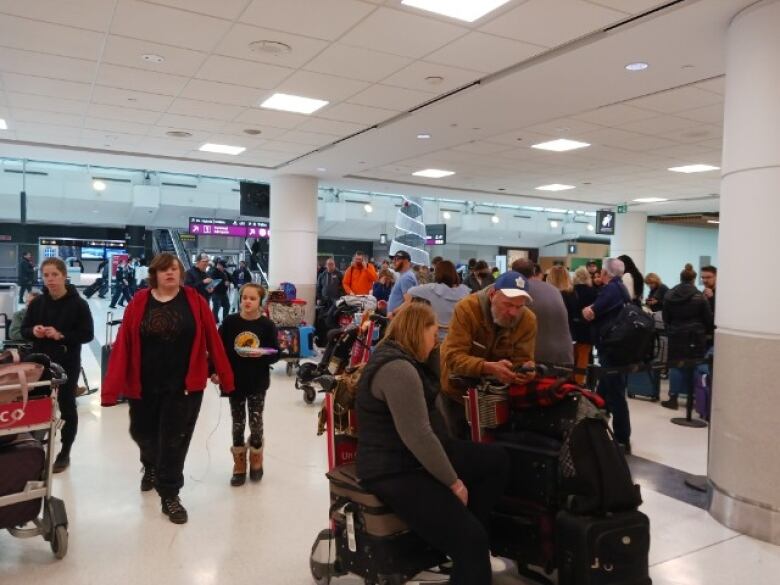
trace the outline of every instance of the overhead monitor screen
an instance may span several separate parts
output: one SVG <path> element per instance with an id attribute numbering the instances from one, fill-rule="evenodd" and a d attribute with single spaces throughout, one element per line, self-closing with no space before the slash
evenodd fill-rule
<path id="1" fill-rule="evenodd" d="M 447 224 L 426 224 L 426 245 L 442 245 L 446 244 L 446 232 Z"/>
<path id="2" fill-rule="evenodd" d="M 240 184 L 240 215 L 249 217 L 270 218 L 270 187 L 268 184 L 254 183 L 243 181 Z"/>

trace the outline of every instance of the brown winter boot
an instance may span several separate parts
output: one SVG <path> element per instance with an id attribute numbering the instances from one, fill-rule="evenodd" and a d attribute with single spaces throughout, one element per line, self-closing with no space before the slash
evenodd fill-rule
<path id="1" fill-rule="evenodd" d="M 250 480 L 255 482 L 261 480 L 263 476 L 263 447 L 255 448 L 250 446 L 249 449 Z"/>
<path id="2" fill-rule="evenodd" d="M 240 486 L 244 484 L 246 480 L 247 468 L 247 446 L 234 447 L 234 445 L 231 449 L 234 461 L 233 474 L 230 481 L 231 486 Z"/>

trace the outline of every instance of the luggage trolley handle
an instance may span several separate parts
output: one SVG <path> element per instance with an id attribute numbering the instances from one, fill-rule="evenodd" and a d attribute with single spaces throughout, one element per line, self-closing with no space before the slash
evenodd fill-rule
<path id="1" fill-rule="evenodd" d="M 113 320 L 113 312 L 108 312 L 106 316 L 106 344 L 110 346 L 113 342 L 113 327 L 116 326 L 121 325 L 122 319 Z"/>

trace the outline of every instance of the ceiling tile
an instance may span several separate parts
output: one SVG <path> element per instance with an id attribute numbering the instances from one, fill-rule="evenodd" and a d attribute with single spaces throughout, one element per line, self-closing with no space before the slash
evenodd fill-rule
<path id="1" fill-rule="evenodd" d="M 0 12 L 47 22 L 57 23 L 91 30 L 104 31 L 108 27 L 113 10 L 113 3 L 102 0 L 36 0 L 32 2 L 28 0 L 0 0 Z"/>
<path id="2" fill-rule="evenodd" d="M 307 119 L 307 116 L 298 114 L 255 108 L 249 108 L 236 118 L 235 122 L 240 122 L 252 125 L 269 126 L 279 128 L 291 129 L 296 127 Z"/>
<path id="3" fill-rule="evenodd" d="M 280 141 L 269 141 L 262 145 L 263 150 L 282 152 L 290 154 L 292 156 L 299 156 L 308 153 L 315 149 L 315 147 L 299 144 Z"/>
<path id="4" fill-rule="evenodd" d="M 617 11 L 587 3 L 582 0 L 529 0 L 516 8 L 496 18 L 482 27 L 481 31 L 511 38 L 546 47 L 554 47 L 580 37 L 626 18 L 626 13 Z"/>
<path id="5" fill-rule="evenodd" d="M 281 67 L 268 64 L 217 55 L 211 55 L 199 70 L 196 77 L 201 79 L 262 89 L 272 89 L 295 71 L 286 67 Z"/>
<path id="6" fill-rule="evenodd" d="M 723 96 L 689 86 L 673 89 L 635 99 L 625 103 L 632 106 L 657 112 L 670 114 L 723 102 Z"/>
<path id="7" fill-rule="evenodd" d="M 93 117 L 111 119 L 123 120 L 145 124 L 151 124 L 157 121 L 160 117 L 160 113 L 130 108 L 109 105 L 91 104 L 88 110 L 88 114 Z"/>
<path id="8" fill-rule="evenodd" d="M 610 128 L 607 128 L 584 134 L 582 139 L 595 145 L 601 145 L 630 150 L 638 150 L 660 148 L 665 145 L 674 146 L 674 142 L 657 137 L 638 134 Z"/>
<path id="9" fill-rule="evenodd" d="M 180 95 L 184 97 L 202 101 L 209 101 L 219 103 L 250 107 L 257 103 L 260 98 L 268 95 L 267 91 L 263 90 L 232 85 L 197 79 L 192 79 L 187 85 Z"/>
<path id="10" fill-rule="evenodd" d="M 263 144 L 269 142 L 259 137 L 254 137 L 246 135 L 239 136 L 221 133 L 214 134 L 210 134 L 207 141 L 211 143 L 245 147 L 247 149 L 256 148 Z"/>
<path id="11" fill-rule="evenodd" d="M 294 157 L 287 153 L 263 150 L 260 149 L 255 151 L 248 151 L 242 154 L 242 162 L 249 164 L 257 165 L 261 166 L 274 167 L 289 160 Z"/>
<path id="12" fill-rule="evenodd" d="M 112 21 L 111 33 L 196 50 L 211 51 L 217 43 L 229 30 L 231 22 L 136 0 L 119 0 Z"/>
<path id="13" fill-rule="evenodd" d="M 348 102 L 364 105 L 398 111 L 405 111 L 434 98 L 435 94 L 428 93 L 396 87 L 381 85 L 374 85 L 349 99 Z"/>
<path id="14" fill-rule="evenodd" d="M 722 103 L 695 109 L 683 111 L 678 113 L 677 116 L 688 119 L 715 125 L 722 126 L 724 122 L 724 105 Z"/>
<path id="15" fill-rule="evenodd" d="M 298 69 L 314 57 L 329 44 L 325 41 L 242 24 L 235 24 L 214 52 L 221 55 L 263 62 L 285 67 Z M 288 44 L 292 49 L 290 53 L 280 55 L 264 52 L 255 52 L 249 49 L 250 42 L 268 40 Z"/>
<path id="16" fill-rule="evenodd" d="M 354 0 L 329 0 L 325 3 L 321 0 L 286 0 L 282 2 L 275 0 L 254 0 L 241 17 L 242 22 L 253 25 L 332 41 L 338 38 L 365 17 L 375 8 L 365 3 Z"/>
<path id="17" fill-rule="evenodd" d="M 588 0 L 592 3 L 635 15 L 643 13 L 668 3 L 668 0 Z"/>
<path id="18" fill-rule="evenodd" d="M 571 116 L 574 118 L 595 124 L 603 126 L 613 127 L 628 123 L 653 117 L 654 113 L 643 110 L 622 104 L 615 104 Z"/>
<path id="19" fill-rule="evenodd" d="M 364 47 L 403 56 L 420 58 L 469 31 L 462 27 L 417 15 L 382 7 L 374 12 L 340 39 L 343 44 Z"/>
<path id="20" fill-rule="evenodd" d="M 369 107 L 360 105 L 343 103 L 327 108 L 323 110 L 321 116 L 336 120 L 371 125 L 377 124 L 394 116 L 398 113 L 390 110 Z"/>
<path id="21" fill-rule="evenodd" d="M 232 21 L 239 17 L 246 6 L 249 0 L 220 0 L 216 2 L 213 0 L 153 0 L 154 4 L 159 4 L 188 11 Z"/>
<path id="22" fill-rule="evenodd" d="M 298 71 L 274 89 L 274 91 L 317 99 L 326 100 L 332 103 L 342 101 L 354 95 L 368 87 L 370 83 L 307 71 Z"/>
<path id="23" fill-rule="evenodd" d="M 98 60 L 104 35 L 96 32 L 21 18 L 0 14 L 0 46 L 45 52 L 50 54 L 91 60 Z"/>
<path id="24" fill-rule="evenodd" d="M 314 147 L 320 147 L 331 143 L 338 138 L 333 137 L 335 136 L 301 131 L 297 130 L 293 130 L 284 134 L 280 138 L 281 141 L 292 143 L 307 145 Z"/>
<path id="25" fill-rule="evenodd" d="M 621 125 L 620 128 L 627 131 L 653 135 L 664 135 L 676 131 L 697 126 L 697 122 L 673 116 L 657 116 Z"/>
<path id="26" fill-rule="evenodd" d="M 96 61 L 91 61 L 57 56 L 14 49 L 5 49 L 0 52 L 0 70 L 4 72 L 11 72 L 34 76 L 46 77 L 71 81 L 91 83 L 95 75 Z"/>
<path id="27" fill-rule="evenodd" d="M 469 69 L 485 73 L 492 73 L 521 62 L 544 50 L 544 48 L 514 40 L 482 33 L 475 31 L 455 40 L 441 49 L 426 57 L 427 61 Z"/>
<path id="28" fill-rule="evenodd" d="M 341 137 L 351 135 L 364 129 L 367 125 L 340 121 L 336 121 L 317 118 L 311 118 L 299 125 L 298 130 L 326 134 Z"/>
<path id="29" fill-rule="evenodd" d="M 193 136 L 189 137 L 179 138 L 170 137 L 166 134 L 171 131 L 182 131 L 182 127 L 178 126 L 157 125 L 149 129 L 148 136 L 151 137 L 163 139 L 173 143 L 179 142 L 183 145 L 190 145 L 193 143 L 197 143 L 195 146 L 196 148 L 203 144 L 213 134 L 213 130 L 201 130 L 190 128 L 185 129 Z M 181 146 L 189 150 L 189 146 Z"/>
<path id="30" fill-rule="evenodd" d="M 106 86 L 174 96 L 180 93 L 187 83 L 187 77 L 178 76 L 104 63 L 100 65 L 96 80 L 97 84 Z"/>
<path id="31" fill-rule="evenodd" d="M 216 119 L 221 120 L 232 120 L 244 110 L 239 106 L 229 105 L 188 99 L 184 98 L 177 98 L 170 106 L 167 111 L 173 114 Z"/>
<path id="32" fill-rule="evenodd" d="M 57 126 L 50 124 L 41 124 L 30 122 L 19 122 L 14 124 L 16 131 L 17 139 L 48 143 L 71 143 L 78 140 L 81 133 L 81 129 L 74 127 Z"/>
<path id="33" fill-rule="evenodd" d="M 38 110 L 32 110 L 17 108 L 13 108 L 13 120 L 19 122 L 30 122 L 59 125 L 64 126 L 80 127 L 83 119 L 81 115 L 65 113 L 50 112 Z"/>
<path id="34" fill-rule="evenodd" d="M 116 88 L 101 86 L 95 86 L 93 91 L 92 100 L 93 103 L 121 106 L 128 106 L 134 108 L 162 112 L 166 110 L 173 100 L 171 96 L 162 95 Z"/>
<path id="35" fill-rule="evenodd" d="M 573 139 L 577 139 L 578 135 L 599 129 L 601 126 L 573 118 L 562 118 L 531 126 L 522 130 L 545 135 L 552 137 L 557 137 Z"/>
<path id="36" fill-rule="evenodd" d="M 285 133 L 286 129 L 257 124 L 253 124 L 246 122 L 234 122 L 224 125 L 222 133 L 239 136 L 246 136 L 245 129 L 261 130 L 261 135 L 250 136 L 250 138 L 274 139 L 279 137 Z"/>
<path id="37" fill-rule="evenodd" d="M 50 96 L 59 98 L 77 100 L 89 100 L 91 89 L 91 85 L 87 83 L 72 82 L 10 73 L 4 73 L 3 75 L 5 90 L 13 92 L 46 96 Z"/>
<path id="38" fill-rule="evenodd" d="M 195 74 L 206 57 L 205 53 L 159 44 L 149 41 L 129 38 L 116 35 L 108 35 L 101 62 L 149 70 L 161 73 L 167 73 L 185 76 L 191 76 Z M 142 55 L 160 55 L 165 60 L 161 63 L 155 63 L 143 60 Z"/>
<path id="39" fill-rule="evenodd" d="M 156 126 L 168 126 L 174 128 L 200 130 L 212 132 L 220 132 L 225 125 L 224 121 L 195 117 L 170 114 L 164 114 L 157 122 Z"/>
<path id="40" fill-rule="evenodd" d="M 333 44 L 305 65 L 305 69 L 313 71 L 372 82 L 377 82 L 394 73 L 410 63 L 410 58 L 378 52 L 363 48 L 346 46 L 341 44 Z"/>
<path id="41" fill-rule="evenodd" d="M 680 130 L 671 131 L 667 133 L 662 134 L 661 137 L 683 143 L 697 143 L 709 139 L 722 138 L 722 126 L 717 126 L 697 123 L 697 125 Z"/>
<path id="42" fill-rule="evenodd" d="M 106 146 L 116 149 L 135 149 L 143 138 L 143 136 L 116 132 L 107 133 L 100 130 L 92 130 L 84 129 L 81 134 L 81 144 L 86 147 L 99 148 Z"/>
<path id="43" fill-rule="evenodd" d="M 200 141 L 152 137 L 146 137 L 138 145 L 140 151 L 161 155 L 178 157 L 186 154 L 200 146 Z"/>
<path id="44" fill-rule="evenodd" d="M 512 148 L 511 146 L 479 141 L 473 141 L 452 148 L 452 150 L 462 152 L 478 154 L 493 154 L 509 150 Z"/>
<path id="45" fill-rule="evenodd" d="M 472 71 L 421 61 L 417 61 L 382 81 L 386 85 L 391 85 L 441 94 L 476 81 L 481 74 Z M 443 81 L 433 84 L 425 79 L 429 77 L 442 77 Z"/>
<path id="46" fill-rule="evenodd" d="M 9 105 L 16 107 L 46 111 L 70 114 L 84 115 L 88 106 L 88 102 L 55 98 L 47 96 L 42 96 L 26 94 L 19 94 L 11 92 L 6 92 Z"/>
<path id="47" fill-rule="evenodd" d="M 149 125 L 119 120 L 113 120 L 94 118 L 87 118 L 84 123 L 84 128 L 114 133 L 116 132 L 130 134 L 146 135 L 150 128 Z"/>
<path id="48" fill-rule="evenodd" d="M 695 87 L 721 95 L 725 95 L 725 76 L 721 76 L 719 77 L 700 82 L 694 85 Z"/>

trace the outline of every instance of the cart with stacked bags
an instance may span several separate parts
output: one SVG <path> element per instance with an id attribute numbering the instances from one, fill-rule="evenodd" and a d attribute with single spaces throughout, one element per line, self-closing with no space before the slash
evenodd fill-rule
<path id="1" fill-rule="evenodd" d="M 277 328 L 280 359 L 286 362 L 286 374 L 291 377 L 299 367 L 302 358 L 309 358 L 317 355 L 314 346 L 314 328 L 306 324 L 305 317 L 306 300 L 294 298 L 294 292 L 284 289 L 270 291 L 266 305 L 266 313 Z"/>

